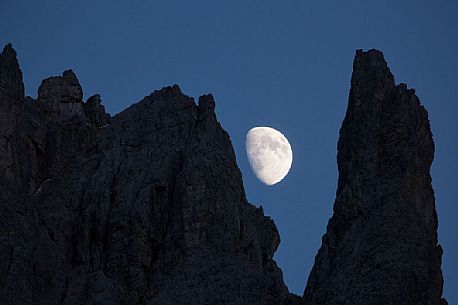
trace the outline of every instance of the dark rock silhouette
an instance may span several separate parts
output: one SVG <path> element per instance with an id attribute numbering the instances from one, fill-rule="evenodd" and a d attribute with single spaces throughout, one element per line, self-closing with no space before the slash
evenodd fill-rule
<path id="1" fill-rule="evenodd" d="M 106 114 L 97 94 L 84 103 L 82 90 L 74 73 L 66 70 L 62 76 L 47 78 L 40 87 L 37 101 L 24 97 L 22 79 L 15 53 L 9 44 L 0 57 L 1 97 L 2 134 L 2 147 L 0 206 L 1 304 L 288 304 L 292 298 L 283 282 L 281 272 L 272 258 L 280 240 L 273 221 L 247 202 L 229 136 L 218 123 L 214 112 L 215 104 L 211 95 L 201 96 L 197 106 L 192 99 L 182 94 L 178 86 L 168 87 L 153 93 L 113 118 Z"/>
<path id="2" fill-rule="evenodd" d="M 338 159 L 340 176 L 334 215 L 331 219 L 303 298 L 289 294 L 273 256 L 280 242 L 279 234 L 272 220 L 247 201 L 229 136 L 216 120 L 214 98 L 210 95 L 201 96 L 197 105 L 176 86 L 167 87 L 153 93 L 114 117 L 107 115 L 98 94 L 83 102 L 83 90 L 71 69 L 41 82 L 37 100 L 25 96 L 21 72 L 12 46 L 8 44 L 0 55 L 0 304 L 146 304 L 150 305 L 185 304 L 291 304 L 441 304 L 442 280 L 440 268 L 441 248 L 437 244 L 437 221 L 429 173 L 433 155 L 433 144 L 426 113 L 411 90 L 402 85 L 396 87 L 380 51 L 357 52 L 347 115 L 342 128 Z"/>
<path id="3" fill-rule="evenodd" d="M 396 86 L 381 52 L 374 50 L 366 52 L 358 50 L 355 58 L 347 113 L 342 125 L 338 147 L 338 158 L 339 180 L 333 215 L 330 220 L 304 293 L 305 304 L 323 305 L 346 304 L 391 304 L 404 305 L 424 304 L 433 305 L 446 304 L 441 300 L 443 281 L 440 267 L 442 250 L 437 240 L 437 218 L 429 168 L 433 159 L 434 148 L 427 113 L 414 93 L 403 84 Z"/>

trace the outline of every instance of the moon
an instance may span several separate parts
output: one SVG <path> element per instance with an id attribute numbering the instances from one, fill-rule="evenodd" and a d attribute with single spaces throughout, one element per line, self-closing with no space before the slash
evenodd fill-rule
<path id="1" fill-rule="evenodd" d="M 246 138 L 246 151 L 251 168 L 258 179 L 267 185 L 273 185 L 281 181 L 288 173 L 291 167 L 293 156 L 291 147 L 286 137 L 281 132 L 269 127 L 255 127 L 248 131 Z"/>

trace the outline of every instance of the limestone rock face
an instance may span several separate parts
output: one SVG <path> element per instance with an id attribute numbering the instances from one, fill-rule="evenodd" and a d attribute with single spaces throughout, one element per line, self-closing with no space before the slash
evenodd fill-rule
<path id="1" fill-rule="evenodd" d="M 334 207 L 334 214 L 330 220 L 304 293 L 305 304 L 321 305 L 358 304 L 436 305 L 445 304 L 445 300 L 441 300 L 443 280 L 440 267 L 442 251 L 437 239 L 437 219 L 434 197 L 429 170 L 433 159 L 434 149 L 427 113 L 412 90 L 404 84 L 396 85 L 381 52 L 372 49 L 367 52 L 357 51 L 355 59 L 347 113 L 342 125 L 338 147 L 339 182 Z"/>
<path id="2" fill-rule="evenodd" d="M 211 94 L 200 97 L 198 103 L 181 92 L 178 86 L 167 87 L 153 93 L 111 119 L 105 112 L 98 95 L 91 97 L 86 103 L 82 101 L 82 91 L 74 72 L 66 71 L 62 76 L 45 79 L 40 87 L 37 102 L 30 98 L 24 99 L 19 88 L 22 82 L 16 61 L 8 53 L 2 56 L 1 67 L 7 66 L 9 82 L 2 82 L 1 103 L 15 103 L 22 108 L 15 123 L 9 122 L 8 129 L 15 140 L 7 147 L 16 159 L 7 165 L 14 169 L 11 174 L 0 173 L 0 304 L 155 304 L 159 305 L 174 304 L 290 304 L 300 301 L 289 294 L 273 256 L 280 241 L 274 222 L 246 200 L 241 177 L 229 137 L 216 120 L 215 103 Z"/>

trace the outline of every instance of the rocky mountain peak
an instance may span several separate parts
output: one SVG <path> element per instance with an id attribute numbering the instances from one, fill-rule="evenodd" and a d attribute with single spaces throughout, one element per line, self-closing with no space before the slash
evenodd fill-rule
<path id="1" fill-rule="evenodd" d="M 5 61 L 9 61 L 12 62 L 17 63 L 17 54 L 13 47 L 11 43 L 9 43 L 2 49 L 4 50 L 0 53 L 2 57 Z"/>
<path id="2" fill-rule="evenodd" d="M 427 114 L 415 93 L 404 84 L 397 85 L 380 51 L 356 52 L 347 112 L 341 128 L 337 155 L 339 178 L 334 210 L 302 298 L 289 293 L 283 281 L 282 273 L 273 258 L 280 242 L 280 235 L 272 219 L 247 201 L 240 172 L 229 136 L 217 121 L 214 97 L 210 94 L 200 96 L 197 104 L 176 85 L 157 90 L 112 118 L 106 112 L 97 93 L 83 103 L 83 92 L 75 74 L 70 70 L 41 82 L 37 102 L 30 97 L 24 103 L 22 77 L 13 47 L 6 46 L 0 58 L 0 304 L 19 305 L 31 304 L 178 305 L 230 304 L 235 305 L 326 305 L 349 304 L 445 305 L 446 301 L 442 299 L 441 248 L 437 241 L 437 218 L 429 169 L 435 152 Z"/>
<path id="3" fill-rule="evenodd" d="M 13 47 L 11 43 L 9 43 L 2 49 L 4 50 L 0 53 L 4 61 L 7 62 L 7 61 L 11 62 L 15 64 L 17 63 L 17 54 Z"/>
<path id="4" fill-rule="evenodd" d="M 429 171 L 433 156 L 434 148 L 427 113 L 416 95 L 403 84 L 396 86 L 381 52 L 374 50 L 366 52 L 359 50 L 356 55 L 347 112 L 341 128 L 338 149 L 339 182 L 334 207 L 334 214 L 330 220 L 303 296 L 306 304 L 327 305 L 350 303 L 354 305 L 362 304 L 393 304 L 406 305 L 423 304 L 442 305 L 442 276 L 440 268 L 442 249 L 437 243 L 437 216 Z"/>
<path id="5" fill-rule="evenodd" d="M 22 77 L 22 71 L 20 70 L 16 52 L 13 48 L 11 42 L 5 46 L 3 50 L 0 54 L 0 100 L 1 102 L 0 107 L 14 107 L 12 106 L 19 103 L 24 100 L 24 87 Z"/>
<path id="6" fill-rule="evenodd" d="M 83 92 L 79 82 L 75 74 L 72 70 L 67 70 L 63 72 L 62 76 L 57 76 L 48 78 L 42 81 L 38 91 L 38 103 L 55 119 L 64 121 L 72 118 L 81 116 L 84 114 L 83 107 Z"/>
<path id="7" fill-rule="evenodd" d="M 11 185 L 16 185 L 21 183 L 16 167 L 12 164 L 18 164 L 16 148 L 12 143 L 16 141 L 17 136 L 15 127 L 18 123 L 18 119 L 22 112 L 24 107 L 24 86 L 21 72 L 17 58 L 17 55 L 11 44 L 7 44 L 0 54 L 0 172 L 3 173 L 3 178 L 7 179 Z"/>
<path id="8" fill-rule="evenodd" d="M 215 102 L 213 96 L 210 94 L 209 94 L 199 97 L 198 103 L 199 109 L 201 109 L 201 111 L 214 111 L 215 107 Z"/>
<path id="9" fill-rule="evenodd" d="M 99 94 L 95 94 L 88 99 L 85 104 L 84 107 L 85 114 L 88 119 L 90 123 L 98 127 L 106 126 L 109 122 L 109 115 L 106 113 L 105 108 L 102 104 L 102 100 Z"/>
<path id="10" fill-rule="evenodd" d="M 14 152 L 6 165 L 14 169 L 8 177 L 25 181 L 20 187 L 12 188 L 0 183 L 0 234 L 9 238 L 0 244 L 0 264 L 1 276 L 0 299 L 9 304 L 158 304 L 252 304 L 267 305 L 289 304 L 292 298 L 282 280 L 282 274 L 272 257 L 279 244 L 279 235 L 273 222 L 259 209 L 247 202 L 240 173 L 229 137 L 217 121 L 214 111 L 215 103 L 211 95 L 201 96 L 198 106 L 175 85 L 158 90 L 114 117 L 107 117 L 98 94 L 90 97 L 85 104 L 82 100 L 82 91 L 74 72 L 67 71 L 61 76 L 48 78 L 41 83 L 37 101 L 29 100 L 17 123 L 12 125 L 16 140 L 5 145 Z M 0 171 L 0 180 L 6 176 Z"/>
<path id="11" fill-rule="evenodd" d="M 67 70 L 63 72 L 62 76 L 57 76 L 48 78 L 42 81 L 38 91 L 38 100 L 44 102 L 59 102 L 64 103 L 81 102 L 83 97 L 83 92 L 77 77 L 75 73 L 71 70 Z"/>

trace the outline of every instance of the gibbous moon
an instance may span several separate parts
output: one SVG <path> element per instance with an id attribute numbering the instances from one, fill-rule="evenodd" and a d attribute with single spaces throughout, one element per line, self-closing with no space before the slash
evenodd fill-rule
<path id="1" fill-rule="evenodd" d="M 292 164 L 292 150 L 288 141 L 284 135 L 275 129 L 268 127 L 255 127 L 248 132 L 246 138 L 246 150 L 250 165 L 256 177 L 266 185 L 273 185 L 281 181 L 288 173 Z"/>

